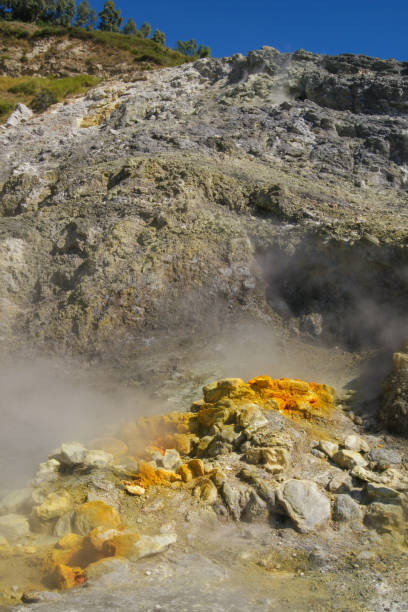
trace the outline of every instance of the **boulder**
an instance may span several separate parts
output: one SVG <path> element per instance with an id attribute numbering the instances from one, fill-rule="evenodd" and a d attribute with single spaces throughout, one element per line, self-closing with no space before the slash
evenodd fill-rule
<path id="1" fill-rule="evenodd" d="M 162 457 L 162 464 L 165 469 L 175 471 L 182 463 L 179 452 L 175 449 L 166 449 L 164 454 Z"/>
<path id="2" fill-rule="evenodd" d="M 69 443 L 63 443 L 60 448 L 55 451 L 51 456 L 50 459 L 55 459 L 65 466 L 69 467 L 73 467 L 78 465 L 83 464 L 85 458 L 88 451 L 85 446 L 78 442 L 73 442 Z"/>
<path id="3" fill-rule="evenodd" d="M 15 541 L 23 538 L 28 535 L 30 531 L 28 519 L 20 514 L 11 514 L 5 515 L 0 517 L 0 536 L 4 537 L 9 541 Z"/>
<path id="4" fill-rule="evenodd" d="M 304 532 L 312 531 L 327 521 L 330 517 L 331 511 L 330 502 L 326 495 L 319 489 L 315 483 L 305 480 L 293 480 L 286 481 L 277 491 L 277 499 L 284 510 L 299 531 Z"/>
<path id="5" fill-rule="evenodd" d="M 361 508 L 357 502 L 348 494 L 340 494 L 336 496 L 333 507 L 333 517 L 335 520 L 345 522 L 357 520 L 357 521 L 362 519 L 363 513 Z"/>
<path id="6" fill-rule="evenodd" d="M 352 469 L 357 466 L 366 467 L 368 463 L 358 452 L 345 449 L 337 451 L 332 458 L 333 462 L 340 466 L 341 468 L 346 469 Z"/>
<path id="7" fill-rule="evenodd" d="M 268 507 L 267 503 L 258 495 L 252 491 L 247 504 L 243 510 L 241 514 L 241 520 L 248 522 L 253 522 L 259 520 L 266 520 L 269 514 Z"/>

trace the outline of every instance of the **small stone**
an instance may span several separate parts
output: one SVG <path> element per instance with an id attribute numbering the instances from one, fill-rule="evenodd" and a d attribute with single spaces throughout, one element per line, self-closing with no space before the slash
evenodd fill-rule
<path id="1" fill-rule="evenodd" d="M 31 590 L 29 591 L 25 591 L 20 599 L 24 603 L 41 603 L 57 601 L 62 596 L 58 593 L 53 591 L 37 591 Z"/>
<path id="2" fill-rule="evenodd" d="M 68 492 L 64 491 L 56 492 L 50 493 L 40 505 L 35 508 L 35 514 L 40 520 L 47 521 L 57 518 L 67 513 L 72 508 L 72 499 Z"/>
<path id="3" fill-rule="evenodd" d="M 331 458 L 339 449 L 339 448 L 338 444 L 328 441 L 324 440 L 320 440 L 318 444 L 318 447 L 327 457 Z"/>
<path id="4" fill-rule="evenodd" d="M 126 491 L 132 495 L 141 496 L 145 494 L 145 488 L 139 485 L 131 483 L 124 483 L 124 487 Z"/>
<path id="5" fill-rule="evenodd" d="M 185 483 L 190 482 L 193 478 L 193 474 L 191 470 L 187 464 L 182 464 L 177 470 L 177 472 Z"/>
<path id="6" fill-rule="evenodd" d="M 347 472 L 341 472 L 332 477 L 327 486 L 327 488 L 330 492 L 337 493 L 344 493 L 348 490 L 349 492 L 353 487 L 352 480 L 350 476 Z"/>
<path id="7" fill-rule="evenodd" d="M 182 464 L 181 458 L 179 452 L 175 449 L 166 449 L 164 454 L 162 457 L 162 464 L 165 469 L 174 471 Z"/>
<path id="8" fill-rule="evenodd" d="M 29 534 L 29 523 L 26 517 L 18 514 L 9 514 L 0 517 L 0 536 L 4 537 L 9 541 L 14 541 L 23 538 Z"/>
<path id="9" fill-rule="evenodd" d="M 227 443 L 220 440 L 213 440 L 207 449 L 206 454 L 209 457 L 217 457 L 221 455 L 226 455 L 232 452 L 232 445 Z"/>
<path id="10" fill-rule="evenodd" d="M 222 496 L 224 500 L 226 506 L 235 520 L 239 520 L 241 512 L 240 503 L 240 498 L 239 491 L 233 488 L 226 482 L 222 486 L 221 490 Z"/>
<path id="11" fill-rule="evenodd" d="M 365 452 L 365 453 L 369 452 L 370 448 L 366 441 L 358 435 L 353 434 L 348 436 L 347 436 L 345 440 L 343 445 L 345 449 L 354 451 L 359 452 Z"/>
<path id="12" fill-rule="evenodd" d="M 330 516 L 331 511 L 329 499 L 320 490 L 315 483 L 305 480 L 293 480 L 286 481 L 277 491 L 277 499 L 287 514 L 295 524 L 299 531 L 304 532 L 311 531 L 324 523 Z"/>
<path id="13" fill-rule="evenodd" d="M 50 458 L 58 460 L 62 465 L 69 467 L 73 467 L 82 464 L 84 460 L 87 453 L 87 449 L 81 443 L 77 442 L 63 443 L 60 448 L 55 451 Z"/>
<path id="14" fill-rule="evenodd" d="M 345 494 L 341 494 L 336 496 L 334 503 L 333 510 L 333 518 L 338 521 L 346 522 L 356 520 L 362 520 L 362 511 L 358 503 L 354 501 L 350 495 Z"/>
<path id="15" fill-rule="evenodd" d="M 165 534 L 154 536 L 142 536 L 135 542 L 129 555 L 129 559 L 132 561 L 136 561 L 143 558 L 163 552 L 171 545 L 177 541 L 177 536 L 173 533 Z"/>
<path id="16" fill-rule="evenodd" d="M 333 455 L 332 459 L 336 464 L 345 469 L 352 469 L 357 466 L 366 467 L 368 463 L 358 452 L 345 449 L 343 449 L 338 451 Z"/>

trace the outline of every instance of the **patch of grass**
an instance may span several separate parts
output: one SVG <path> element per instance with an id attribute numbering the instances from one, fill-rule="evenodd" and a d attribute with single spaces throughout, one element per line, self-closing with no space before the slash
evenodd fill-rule
<path id="1" fill-rule="evenodd" d="M 8 116 L 11 112 L 13 110 L 14 106 L 11 102 L 3 100 L 0 100 L 0 120 L 4 116 Z"/>
<path id="2" fill-rule="evenodd" d="M 87 75 L 77 75 L 72 77 L 56 78 L 28 77 L 20 77 L 16 78 L 8 77 L 0 77 L 0 97 L 2 106 L 0 106 L 0 117 L 3 121 L 13 109 L 17 102 L 21 102 L 29 106 L 36 112 L 42 112 L 51 105 L 68 97 L 84 93 L 91 87 L 96 86 L 100 80 L 98 77 Z"/>

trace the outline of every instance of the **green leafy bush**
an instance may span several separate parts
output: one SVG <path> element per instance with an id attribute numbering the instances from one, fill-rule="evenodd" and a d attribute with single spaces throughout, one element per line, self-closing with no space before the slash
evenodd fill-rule
<path id="1" fill-rule="evenodd" d="M 15 105 L 8 101 L 4 101 L 0 100 L 0 116 L 3 115 L 5 115 L 9 113 L 13 110 L 14 106 Z"/>
<path id="2" fill-rule="evenodd" d="M 40 113 L 46 110 L 50 106 L 58 102 L 58 98 L 56 94 L 48 89 L 40 89 L 34 97 L 30 104 L 31 107 L 34 112 Z"/>

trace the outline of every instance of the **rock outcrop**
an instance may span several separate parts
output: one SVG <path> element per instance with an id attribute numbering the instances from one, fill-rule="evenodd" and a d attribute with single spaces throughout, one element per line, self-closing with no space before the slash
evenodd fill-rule
<path id="1" fill-rule="evenodd" d="M 408 436 L 408 339 L 403 344 L 398 352 L 394 353 L 393 358 L 392 370 L 384 382 L 382 397 L 382 403 L 379 414 L 382 421 L 390 430 L 398 434 Z"/>

